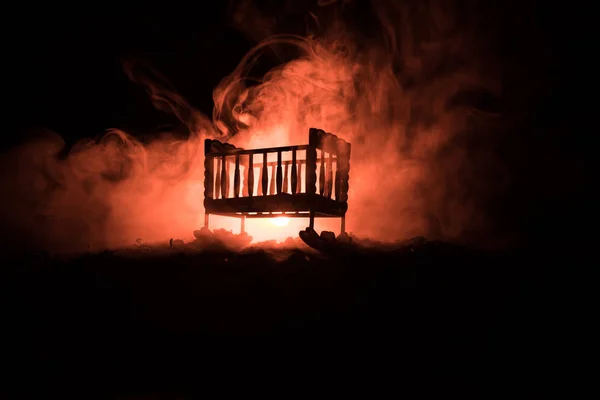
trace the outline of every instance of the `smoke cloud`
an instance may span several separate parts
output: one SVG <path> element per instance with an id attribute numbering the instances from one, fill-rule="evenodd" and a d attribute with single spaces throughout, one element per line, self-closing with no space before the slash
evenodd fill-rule
<path id="1" fill-rule="evenodd" d="M 497 111 L 485 106 L 482 100 L 496 98 L 502 94 L 500 66 L 490 48 L 491 36 L 481 29 L 483 15 L 477 7 L 458 9 L 459 2 L 425 1 L 375 1 L 344 14 L 344 2 L 319 2 L 316 13 L 310 13 L 309 34 L 303 37 L 269 36 L 251 52 L 215 92 L 215 118 L 235 134 L 231 141 L 242 146 L 282 145 L 307 142 L 306 127 L 314 126 L 340 135 L 353 144 L 351 163 L 348 226 L 358 234 L 381 240 L 393 240 L 421 234 L 451 240 L 475 240 L 490 232 L 489 202 L 505 190 L 509 181 L 508 173 L 494 152 L 506 120 Z M 272 70 L 257 84 L 245 85 L 254 65 L 265 49 L 274 47 L 281 49 L 292 45 L 300 56 Z M 278 32 L 276 23 L 265 26 L 264 21 L 271 21 L 249 2 L 243 2 L 235 19 L 239 26 L 254 38 L 262 32 Z M 255 27 L 245 15 L 262 22 Z M 298 11 L 282 6 L 290 15 Z"/>
<path id="2" fill-rule="evenodd" d="M 336 134 L 352 143 L 347 229 L 359 236 L 382 241 L 400 240 L 417 235 L 482 244 L 497 243 L 489 206 L 505 190 L 510 181 L 508 171 L 495 155 L 501 130 L 506 129 L 507 118 L 484 103 L 502 94 L 500 66 L 492 49 L 478 5 L 460 8 L 461 2 L 432 1 L 374 1 L 365 6 L 349 2 L 321 1 L 311 6 L 278 9 L 279 20 L 250 2 L 239 2 L 230 10 L 234 22 L 245 32 L 262 41 L 214 91 L 215 106 L 212 120 L 197 111 L 169 85 L 168 79 L 140 62 L 126 62 L 124 71 L 134 83 L 144 86 L 156 107 L 177 116 L 190 129 L 187 141 L 167 135 L 143 143 L 121 130 L 110 130 L 102 139 L 82 141 L 65 155 L 64 144 L 58 133 L 40 132 L 36 138 L 2 155 L 2 187 L 5 193 L 2 217 L 6 229 L 4 245 L 15 248 L 19 244 L 61 251 L 97 250 L 133 244 L 138 237 L 148 242 L 192 238 L 192 232 L 203 225 L 203 138 L 218 138 L 246 148 L 307 143 L 309 127 L 317 127 Z M 258 79 L 252 73 L 258 59 L 274 49 L 294 56 Z M 292 18 L 304 31 L 287 32 L 280 26 Z M 362 26 L 357 20 L 369 20 Z"/>

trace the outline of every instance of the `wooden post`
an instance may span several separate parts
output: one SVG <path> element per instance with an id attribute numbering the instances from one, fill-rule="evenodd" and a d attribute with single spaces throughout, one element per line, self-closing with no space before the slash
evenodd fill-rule
<path id="1" fill-rule="evenodd" d="M 234 198 L 239 198 L 240 188 L 240 157 L 238 153 L 235 157 L 235 161 L 234 180 Z"/>
<path id="2" fill-rule="evenodd" d="M 240 219 L 241 219 L 241 229 L 240 233 L 242 234 L 245 233 L 245 229 L 246 215 L 242 215 Z"/>
<path id="3" fill-rule="evenodd" d="M 341 157 L 342 161 L 342 167 L 340 173 L 341 176 L 340 181 L 342 182 L 341 186 L 340 195 L 340 201 L 348 201 L 349 180 L 350 160 L 351 147 L 350 143 L 345 143 L 343 147 L 343 157 Z"/>
<path id="4" fill-rule="evenodd" d="M 247 185 L 248 187 L 248 196 L 251 197 L 253 196 L 254 182 L 254 171 L 253 154 L 251 153 L 249 154 L 248 171 Z"/>
<path id="5" fill-rule="evenodd" d="M 340 140 L 337 145 L 338 145 L 338 149 L 336 161 L 336 167 L 334 183 L 334 187 L 335 199 L 336 201 L 340 201 L 341 195 L 341 189 L 342 181 L 341 168 L 342 166 L 340 162 L 341 158 L 340 155 L 342 154 L 340 151 L 340 146 L 343 145 Z"/>
<path id="6" fill-rule="evenodd" d="M 289 169 L 289 161 L 286 161 L 285 163 L 285 167 L 283 175 L 283 183 L 282 192 L 285 193 L 289 193 L 289 183 L 288 179 Z"/>
<path id="7" fill-rule="evenodd" d="M 262 175 L 261 180 L 262 178 L 262 195 L 265 196 L 268 194 L 268 178 L 267 153 L 265 153 L 267 152 L 263 153 L 263 160 Z"/>
<path id="8" fill-rule="evenodd" d="M 325 188 L 325 155 L 324 157 L 325 152 L 321 149 L 321 159 L 319 173 L 319 193 L 322 197 L 323 196 Z"/>
<path id="9" fill-rule="evenodd" d="M 205 213 L 204 220 L 204 227 L 208 229 L 209 227 L 209 215 L 210 215 L 209 213 Z"/>
<path id="10" fill-rule="evenodd" d="M 228 194 L 228 175 L 226 165 L 226 156 L 222 156 L 221 173 L 221 194 L 223 199 L 227 198 Z"/>
<path id="11" fill-rule="evenodd" d="M 317 152 L 316 150 L 319 145 L 319 130 L 314 128 L 309 128 L 309 146 L 306 151 L 306 194 L 310 195 L 314 195 L 316 192 L 316 170 Z"/>
<path id="12" fill-rule="evenodd" d="M 269 193 L 270 195 L 274 195 L 276 193 L 275 190 L 275 184 L 276 166 L 274 165 L 272 165 L 271 170 L 271 178 L 269 186 Z"/>
<path id="13" fill-rule="evenodd" d="M 345 215 L 341 217 L 341 234 L 345 233 Z"/>
<path id="14" fill-rule="evenodd" d="M 210 156 L 205 158 L 205 162 L 204 187 L 205 185 L 204 197 L 207 198 L 212 199 L 214 195 L 214 158 Z"/>
<path id="15" fill-rule="evenodd" d="M 317 159 L 316 149 L 313 147 L 309 147 L 306 151 L 306 187 L 305 192 L 308 194 L 315 194 L 316 190 L 316 157 Z"/>
<path id="16" fill-rule="evenodd" d="M 333 167 L 332 163 L 333 153 L 330 152 L 328 158 L 327 162 L 326 181 L 326 194 L 327 198 L 331 199 L 332 195 L 333 174 L 332 167 Z"/>
<path id="17" fill-rule="evenodd" d="M 296 149 L 292 149 L 292 158 L 291 179 L 291 195 L 295 195 L 297 191 L 297 172 L 298 174 L 296 163 L 297 162 L 296 157 Z"/>
<path id="18" fill-rule="evenodd" d="M 302 163 L 300 162 L 298 162 L 297 175 L 297 180 L 298 178 L 296 192 L 298 193 L 302 193 Z"/>
<path id="19" fill-rule="evenodd" d="M 248 184 L 249 166 L 248 168 L 249 163 L 247 162 L 250 160 L 245 157 L 241 163 L 242 166 L 244 166 L 244 172 L 242 175 L 242 180 L 241 184 L 242 188 L 242 197 L 248 197 L 249 195 L 248 188 Z"/>
<path id="20" fill-rule="evenodd" d="M 315 212 L 312 210 L 310 210 L 309 215 L 309 228 L 313 229 L 314 231 L 314 226 Z"/>
<path id="21" fill-rule="evenodd" d="M 282 152 L 278 150 L 277 154 L 277 158 L 276 179 L 276 192 L 278 195 L 281 194 L 282 190 L 282 182 L 283 178 L 282 173 Z"/>
<path id="22" fill-rule="evenodd" d="M 206 139 L 205 143 L 204 178 L 204 198 L 212 199 L 214 195 L 214 158 L 208 155 L 210 152 L 212 139 Z"/>
<path id="23" fill-rule="evenodd" d="M 217 162 L 216 174 L 215 183 L 214 197 L 218 199 L 220 197 L 221 193 L 221 158 L 216 158 Z"/>

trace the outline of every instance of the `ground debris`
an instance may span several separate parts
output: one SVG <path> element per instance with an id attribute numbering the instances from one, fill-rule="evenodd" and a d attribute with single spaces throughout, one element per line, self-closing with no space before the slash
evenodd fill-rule
<path id="1" fill-rule="evenodd" d="M 204 227 L 193 232 L 195 239 L 196 237 L 195 245 L 201 249 L 210 250 L 220 250 L 239 251 L 241 250 L 251 243 L 253 238 L 244 232 L 240 234 L 234 234 L 230 231 L 223 229 L 212 231 Z"/>

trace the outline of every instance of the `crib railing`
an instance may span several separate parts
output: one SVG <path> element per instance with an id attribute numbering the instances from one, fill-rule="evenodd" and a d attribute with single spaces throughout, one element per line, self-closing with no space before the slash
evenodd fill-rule
<path id="1" fill-rule="evenodd" d="M 233 155 L 214 155 L 211 160 L 207 160 L 214 173 L 208 177 L 208 186 L 212 183 L 213 191 L 213 196 L 208 198 L 219 199 L 287 194 L 294 195 L 306 192 L 306 188 L 303 184 L 305 178 L 306 160 L 298 158 L 298 153 L 304 146 L 293 146 L 291 150 L 287 148 L 265 149 L 254 150 L 247 154 L 243 152 Z M 286 151 L 292 155 L 288 159 L 284 158 Z"/>
<path id="2" fill-rule="evenodd" d="M 280 195 L 317 194 L 321 196 L 341 202 L 347 201 L 349 170 L 350 144 L 330 134 L 317 129 L 310 129 L 309 134 L 309 144 L 261 149 L 243 149 L 211 139 L 205 140 L 205 198 L 216 199 Z"/>

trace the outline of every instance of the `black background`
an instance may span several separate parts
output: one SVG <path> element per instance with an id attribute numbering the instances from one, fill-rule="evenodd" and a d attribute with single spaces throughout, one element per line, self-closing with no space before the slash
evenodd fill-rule
<path id="1" fill-rule="evenodd" d="M 112 127 L 142 131 L 154 128 L 166 119 L 153 112 L 149 100 L 142 89 L 129 82 L 122 70 L 122 61 L 129 59 L 144 60 L 166 76 L 189 102 L 208 115 L 212 112 L 212 91 L 219 81 L 233 70 L 244 54 L 256 44 L 253 38 L 247 37 L 232 23 L 232 11 L 237 3 L 224 1 L 207 4 L 124 4 L 117 6 L 106 3 L 75 6 L 58 3 L 34 5 L 20 4 L 6 9 L 3 39 L 6 117 L 15 128 L 46 126 L 69 138 L 92 136 L 97 132 Z M 547 87 L 541 88 L 533 83 L 519 82 L 524 86 L 542 92 L 537 112 L 555 127 L 572 128 L 571 136 L 584 123 L 589 104 L 582 95 L 591 82 L 589 74 L 593 67 L 592 34 L 595 29 L 582 18 L 587 12 L 556 4 L 538 4 L 531 2 L 490 2 L 483 20 L 498 30 L 495 38 L 503 65 L 515 83 L 520 75 L 535 79 L 528 70 L 531 64 L 541 62 L 531 57 L 544 57 L 542 65 L 535 73 Z M 280 2 L 259 1 L 255 3 L 277 22 L 277 33 L 302 33 L 308 11 L 316 9 L 312 1 Z M 345 18 L 358 26 L 369 23 L 368 2 L 359 1 L 345 11 Z"/>
<path id="2" fill-rule="evenodd" d="M 12 12 L 13 28 L 5 34 L 9 91 L 9 119 L 16 132 L 13 141 L 20 141 L 24 131 L 33 128 L 45 127 L 59 133 L 68 143 L 83 137 L 95 137 L 109 128 L 123 129 L 135 134 L 152 132 L 162 124 L 175 123 L 174 117 L 155 111 L 144 89 L 131 83 L 123 70 L 123 62 L 128 59 L 145 60 L 170 80 L 178 91 L 209 116 L 212 111 L 212 91 L 221 79 L 231 72 L 252 44 L 228 24 L 226 18 L 227 5 L 215 7 L 218 2 L 204 9 L 197 5 L 152 5 L 92 6 L 42 5 L 26 12 L 22 10 Z"/>

